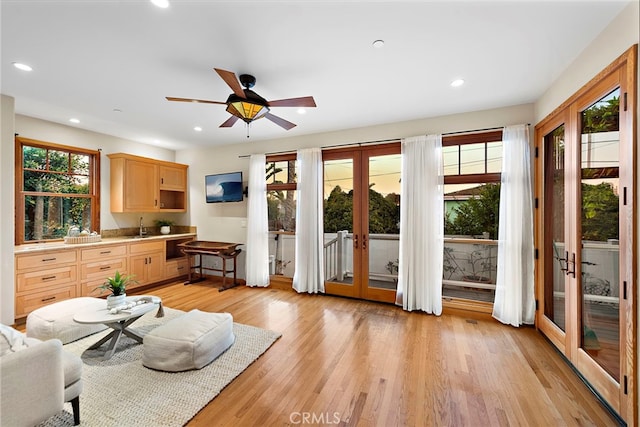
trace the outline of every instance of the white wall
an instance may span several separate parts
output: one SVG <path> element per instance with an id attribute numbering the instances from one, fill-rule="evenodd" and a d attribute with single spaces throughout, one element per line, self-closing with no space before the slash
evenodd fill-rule
<path id="1" fill-rule="evenodd" d="M 535 122 L 537 123 L 549 114 L 634 44 L 638 44 L 640 37 L 640 4 L 637 0 L 629 4 L 598 36 L 584 51 L 579 54 L 573 62 L 535 103 Z"/>
<path id="2" fill-rule="evenodd" d="M 3 95 L 0 98 L 0 200 L 4 201 L 0 205 L 0 323 L 7 324 L 13 324 L 14 320 L 14 264 L 13 257 L 14 245 L 14 176 L 13 172 L 14 166 L 14 98 Z"/>

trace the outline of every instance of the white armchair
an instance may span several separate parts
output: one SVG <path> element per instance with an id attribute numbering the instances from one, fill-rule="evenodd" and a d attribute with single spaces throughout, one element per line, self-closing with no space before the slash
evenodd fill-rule
<path id="1" fill-rule="evenodd" d="M 63 350 L 61 341 L 55 339 L 44 341 L 28 338 L 19 332 L 5 325 L 0 325 L 0 426 L 33 426 L 62 411 L 65 400 L 72 403 L 75 425 L 79 425 L 79 396 L 82 389 L 81 373 L 83 368 L 81 358 Z"/>

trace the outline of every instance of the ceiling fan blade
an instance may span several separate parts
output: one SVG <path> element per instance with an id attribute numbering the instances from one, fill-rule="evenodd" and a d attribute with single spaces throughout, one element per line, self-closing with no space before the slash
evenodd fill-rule
<path id="1" fill-rule="evenodd" d="M 232 116 L 220 125 L 219 127 L 223 128 L 224 127 L 232 127 L 238 119 L 238 117 L 232 115 Z"/>
<path id="2" fill-rule="evenodd" d="M 268 102 L 268 107 L 317 107 L 313 97 L 308 96 L 306 97 L 293 98 L 277 100 Z"/>
<path id="3" fill-rule="evenodd" d="M 270 113 L 266 113 L 264 117 L 268 119 L 274 123 L 280 126 L 286 130 L 290 130 L 297 125 L 293 123 L 274 115 Z"/>
<path id="4" fill-rule="evenodd" d="M 166 97 L 167 100 L 170 101 L 186 102 L 201 103 L 215 104 L 226 105 L 226 103 L 225 102 L 215 101 L 196 99 L 181 98 L 171 97 Z"/>
<path id="5" fill-rule="evenodd" d="M 220 69 L 214 68 L 214 69 L 233 91 L 236 95 L 242 98 L 246 98 L 244 91 L 241 86 L 235 74 L 235 73 L 228 71 Z"/>

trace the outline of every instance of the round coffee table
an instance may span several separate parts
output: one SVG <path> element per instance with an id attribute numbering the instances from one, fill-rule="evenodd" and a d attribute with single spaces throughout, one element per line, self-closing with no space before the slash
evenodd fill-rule
<path id="1" fill-rule="evenodd" d="M 120 338 L 123 334 L 133 339 L 139 343 L 143 343 L 143 337 L 127 328 L 134 322 L 146 313 L 158 308 L 159 303 L 149 302 L 137 306 L 130 312 L 121 312 L 117 314 L 111 314 L 106 307 L 106 300 L 105 303 L 105 308 L 88 310 L 77 313 L 73 316 L 73 320 L 78 323 L 85 324 L 104 324 L 113 329 L 109 334 L 88 348 L 91 349 L 96 349 L 111 339 L 104 355 L 104 360 L 107 360 L 113 356 Z M 132 297 L 126 299 L 129 301 L 137 301 L 141 297 Z"/>

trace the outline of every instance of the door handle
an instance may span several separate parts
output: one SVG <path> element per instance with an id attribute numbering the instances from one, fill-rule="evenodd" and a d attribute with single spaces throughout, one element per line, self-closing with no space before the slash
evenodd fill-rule
<path id="1" fill-rule="evenodd" d="M 576 276 L 576 266 L 575 257 L 576 257 L 575 253 L 572 253 L 572 256 L 570 261 L 568 258 L 568 252 L 566 252 L 566 264 L 567 266 L 566 271 L 566 275 L 572 275 L 574 279 Z M 569 269 L 569 264 L 571 264 L 573 269 Z"/>
<path id="2" fill-rule="evenodd" d="M 358 249 L 358 235 L 356 234 L 354 234 L 354 248 L 357 249 Z"/>
<path id="3" fill-rule="evenodd" d="M 362 238 L 362 249 L 365 250 L 367 249 L 367 235 L 363 235 Z"/>
<path id="4" fill-rule="evenodd" d="M 560 271 L 564 272 L 565 275 L 567 275 L 568 265 L 568 251 L 565 251 L 565 257 L 563 258 L 557 258 L 561 265 L 560 267 Z M 564 267 L 562 264 L 564 261 Z"/>

